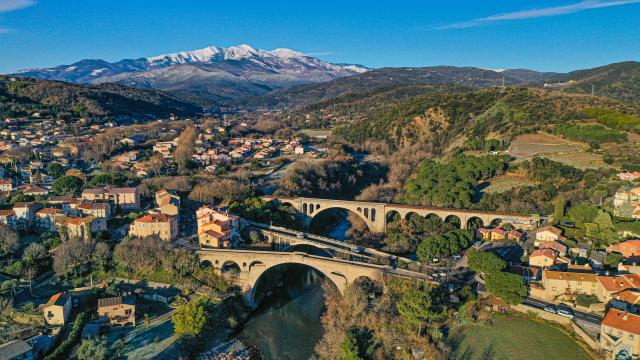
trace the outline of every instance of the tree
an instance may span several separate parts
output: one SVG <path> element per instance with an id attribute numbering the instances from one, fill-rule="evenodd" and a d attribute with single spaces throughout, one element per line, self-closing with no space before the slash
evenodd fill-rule
<path id="1" fill-rule="evenodd" d="M 564 196 L 560 195 L 554 200 L 554 206 L 553 221 L 556 223 L 560 222 L 563 217 L 564 217 L 566 202 Z"/>
<path id="2" fill-rule="evenodd" d="M 64 167 L 59 163 L 53 162 L 51 163 L 50 163 L 47 169 L 47 173 L 55 178 L 61 177 L 64 172 Z"/>
<path id="3" fill-rule="evenodd" d="M 569 209 L 568 215 L 571 220 L 575 222 L 578 227 L 581 227 L 585 223 L 592 222 L 598 213 L 598 208 L 594 206 L 586 205 L 577 205 Z"/>
<path id="4" fill-rule="evenodd" d="M 360 360 L 359 351 L 356 340 L 352 332 L 346 330 L 344 339 L 340 346 L 340 360 Z"/>
<path id="5" fill-rule="evenodd" d="M 73 238 L 62 243 L 55 253 L 53 267 L 57 275 L 61 277 L 76 277 L 84 274 L 90 270 L 90 266 L 94 244 L 92 241 L 87 242 L 81 239 Z"/>
<path id="6" fill-rule="evenodd" d="M 469 231 L 462 229 L 457 229 L 440 235 L 429 237 L 421 242 L 417 249 L 417 255 L 422 260 L 426 260 L 436 258 L 443 256 L 450 256 L 468 248 L 472 245 L 473 239 Z"/>
<path id="7" fill-rule="evenodd" d="M 83 185 L 83 181 L 78 177 L 68 175 L 70 176 L 61 176 L 55 180 L 52 186 L 52 190 L 57 193 L 61 195 L 75 196 L 78 195 Z"/>
<path id="8" fill-rule="evenodd" d="M 104 272 L 108 270 L 111 258 L 111 250 L 108 244 L 99 241 L 96 245 L 93 251 L 92 257 L 92 261 L 94 265 L 96 270 Z"/>
<path id="9" fill-rule="evenodd" d="M 94 176 L 86 185 L 90 188 L 110 186 L 121 187 L 126 185 L 128 179 L 121 173 L 112 173 L 104 172 L 106 173 L 101 173 Z"/>
<path id="10" fill-rule="evenodd" d="M 108 353 L 109 351 L 106 339 L 102 338 L 95 339 L 83 339 L 81 343 L 76 350 L 75 355 L 80 360 L 105 360 L 109 358 Z"/>
<path id="11" fill-rule="evenodd" d="M 613 252 L 608 254 L 607 255 L 604 260 L 604 264 L 608 267 L 612 269 L 617 269 L 618 266 L 621 261 L 624 260 L 624 256 L 618 253 Z"/>
<path id="12" fill-rule="evenodd" d="M 195 141 L 197 137 L 196 129 L 193 127 L 188 127 L 180 135 L 177 140 L 176 150 L 174 152 L 174 157 L 178 163 L 181 169 L 185 169 L 191 161 L 191 157 L 194 152 L 194 147 Z"/>
<path id="13" fill-rule="evenodd" d="M 501 272 L 493 272 L 486 275 L 486 286 L 488 291 L 495 296 L 500 298 L 508 304 L 521 304 L 528 292 L 526 286 L 522 277 L 516 274 Z"/>
<path id="14" fill-rule="evenodd" d="M 12 253 L 16 250 L 18 242 L 18 234 L 11 229 L 5 226 L 0 228 L 0 255 L 4 255 Z"/>
<path id="15" fill-rule="evenodd" d="M 422 324 L 427 321 L 437 318 L 440 314 L 433 311 L 432 306 L 432 298 L 429 289 L 425 289 L 412 287 L 407 292 L 397 303 L 396 306 L 399 313 L 407 322 L 415 326 L 418 326 L 418 334 L 420 334 L 422 330 Z"/>
<path id="16" fill-rule="evenodd" d="M 40 272 L 42 268 L 46 265 L 49 259 L 49 255 L 44 247 L 40 244 L 36 243 L 33 243 L 28 246 L 24 250 L 22 258 L 22 262 L 23 270 L 30 280 Z"/>
<path id="17" fill-rule="evenodd" d="M 178 307 L 177 311 L 172 317 L 176 333 L 192 337 L 198 337 L 206 327 L 208 322 L 208 313 L 212 304 L 211 300 L 207 298 L 199 298 L 198 300 Z"/>
<path id="18" fill-rule="evenodd" d="M 489 273 L 500 272 L 506 267 L 506 263 L 496 255 L 494 253 L 485 251 L 479 253 L 476 249 L 471 249 L 468 253 L 468 266 L 476 272 L 488 274 Z"/>

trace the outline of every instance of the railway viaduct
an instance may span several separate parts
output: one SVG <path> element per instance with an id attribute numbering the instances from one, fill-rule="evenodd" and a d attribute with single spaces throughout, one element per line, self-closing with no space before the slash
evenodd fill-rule
<path id="1" fill-rule="evenodd" d="M 428 207 L 423 206 L 354 201 L 299 197 L 280 197 L 266 196 L 261 198 L 266 201 L 276 201 L 293 206 L 304 218 L 305 226 L 310 225 L 314 217 L 329 209 L 343 209 L 354 213 L 365 222 L 371 232 L 376 233 L 382 233 L 386 231 L 387 223 L 394 215 L 407 219 L 414 214 L 424 217 L 431 216 L 436 216 L 445 221 L 459 222 L 461 228 L 467 228 L 472 223 L 478 223 L 482 226 L 487 226 L 498 223 L 509 223 L 518 228 L 528 229 L 539 225 L 541 220 L 540 215 L 522 215 L 482 211 Z"/>
<path id="2" fill-rule="evenodd" d="M 362 278 L 379 281 L 387 274 L 406 278 L 427 279 L 426 275 L 408 270 L 394 269 L 389 266 L 371 264 L 334 258 L 322 257 L 296 252 L 259 251 L 251 250 L 217 249 L 202 249 L 197 251 L 201 265 L 208 265 L 220 271 L 229 266 L 237 267 L 239 271 L 236 281 L 243 291 L 250 302 L 254 301 L 255 289 L 265 272 L 279 265 L 288 264 L 299 264 L 306 265 L 320 272 L 335 285 L 342 294 L 347 286 Z"/>

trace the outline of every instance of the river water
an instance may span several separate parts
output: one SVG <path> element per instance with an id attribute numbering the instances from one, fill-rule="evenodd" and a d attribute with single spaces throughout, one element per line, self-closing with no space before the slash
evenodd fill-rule
<path id="1" fill-rule="evenodd" d="M 309 359 L 314 352 L 315 344 L 321 339 L 322 333 L 320 317 L 324 307 L 324 292 L 322 286 L 325 280 L 324 276 L 314 269 L 302 265 L 290 267 L 283 271 L 275 285 L 269 288 L 272 293 L 264 298 L 258 308 L 244 325 L 236 338 L 248 346 L 254 346 L 259 348 L 265 360 L 278 359 Z M 267 288 L 257 289 L 261 291 L 268 291 Z"/>

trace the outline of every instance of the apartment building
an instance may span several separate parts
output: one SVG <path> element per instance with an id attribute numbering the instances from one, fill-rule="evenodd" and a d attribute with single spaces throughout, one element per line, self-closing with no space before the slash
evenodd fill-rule
<path id="1" fill-rule="evenodd" d="M 107 220 L 111 219 L 111 206 L 106 203 L 82 202 L 75 207 L 81 214 L 92 216 L 96 218 L 103 218 Z"/>
<path id="2" fill-rule="evenodd" d="M 138 219 L 137 219 L 131 224 L 129 232 L 130 235 L 142 238 L 153 236 L 157 236 L 161 239 L 167 241 L 172 241 L 178 236 L 178 221 L 176 216 L 164 214 L 148 214 Z"/>
<path id="3" fill-rule="evenodd" d="M 85 189 L 82 193 L 82 199 L 90 201 L 105 201 L 110 202 L 126 210 L 136 210 L 140 209 L 140 194 L 138 188 L 112 188 L 107 187 L 103 188 Z"/>
<path id="4" fill-rule="evenodd" d="M 615 309 L 610 309 L 607 313 L 601 324 L 600 335 L 600 343 L 601 347 L 607 354 L 609 359 L 637 359 L 640 355 L 640 316 Z"/>
<path id="5" fill-rule="evenodd" d="M 199 242 L 202 247 L 218 248 L 223 247 L 229 247 L 237 233 L 239 224 L 239 217 L 218 210 L 208 206 L 204 206 L 196 211 Z"/>
<path id="6" fill-rule="evenodd" d="M 155 200 L 157 207 L 158 211 L 163 214 L 172 215 L 178 215 L 180 210 L 180 197 L 172 192 L 163 189 L 155 192 Z"/>
<path id="7" fill-rule="evenodd" d="M 61 216 L 64 216 L 62 210 L 54 208 L 44 208 L 37 211 L 35 217 L 35 223 L 37 228 L 41 230 L 48 231 L 57 231 L 56 219 Z"/>
<path id="8" fill-rule="evenodd" d="M 0 191 L 3 192 L 8 192 L 13 191 L 13 182 L 10 180 L 6 179 L 2 179 L 1 181 L 0 179 Z"/>

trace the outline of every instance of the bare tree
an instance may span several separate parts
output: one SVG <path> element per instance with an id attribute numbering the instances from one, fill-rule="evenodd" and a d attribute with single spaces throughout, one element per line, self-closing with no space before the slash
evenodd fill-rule
<path id="1" fill-rule="evenodd" d="M 5 226 L 0 228 L 0 255 L 4 255 L 6 254 L 13 253 L 16 249 L 18 241 L 18 236 L 16 232 L 9 228 Z"/>

